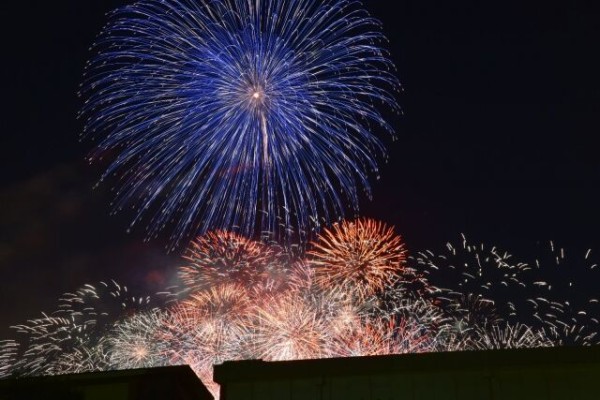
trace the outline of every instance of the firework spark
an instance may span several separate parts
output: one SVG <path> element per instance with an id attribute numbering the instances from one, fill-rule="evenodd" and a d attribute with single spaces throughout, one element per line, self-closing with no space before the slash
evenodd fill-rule
<path id="1" fill-rule="evenodd" d="M 384 146 L 373 133 L 373 125 L 393 131 L 378 109 L 379 105 L 398 113 L 395 93 L 399 87 L 394 66 L 381 45 L 385 40 L 378 21 L 368 15 L 359 2 L 343 0 L 270 0 L 255 2 L 240 0 L 141 0 L 115 11 L 93 48 L 95 55 L 87 67 L 81 94 L 85 99 L 81 114 L 86 123 L 83 136 L 100 139 L 89 161 L 97 161 L 108 155 L 113 159 L 102 178 L 121 175 L 113 209 L 117 211 L 132 203 L 138 206 L 132 226 L 149 213 L 148 237 L 152 237 L 175 220 L 171 238 L 174 243 L 186 235 L 237 227 L 244 234 L 308 229 L 322 218 L 328 221 L 344 214 L 345 203 L 358 210 L 358 191 L 362 187 L 370 194 L 369 176 L 377 173 L 377 158 L 384 154 Z"/>

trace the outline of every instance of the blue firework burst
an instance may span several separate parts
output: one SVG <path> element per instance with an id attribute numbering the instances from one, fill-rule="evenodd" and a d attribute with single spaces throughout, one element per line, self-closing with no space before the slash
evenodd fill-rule
<path id="1" fill-rule="evenodd" d="M 370 17 L 358 1 L 328 0 L 142 0 L 114 11 L 94 46 L 94 56 L 87 66 L 81 94 L 86 99 L 81 114 L 85 121 L 84 135 L 99 141 L 89 160 L 94 161 L 106 156 L 110 161 L 101 181 L 113 175 L 118 177 L 114 209 L 132 206 L 137 210 L 132 225 L 147 217 L 149 238 L 164 228 L 173 225 L 171 241 L 212 229 L 234 229 L 243 233 L 304 231 L 358 209 L 360 188 L 370 195 L 369 177 L 377 174 L 377 160 L 385 154 L 383 143 L 372 133 L 375 127 L 394 133 L 378 108 L 399 111 L 394 96 L 399 86 L 393 65 L 381 44 L 385 41 L 378 21 Z"/>

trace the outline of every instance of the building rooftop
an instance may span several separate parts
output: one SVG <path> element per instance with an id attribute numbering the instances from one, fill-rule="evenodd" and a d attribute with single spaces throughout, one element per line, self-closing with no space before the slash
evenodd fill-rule
<path id="1" fill-rule="evenodd" d="M 476 351 L 410 354 L 326 359 L 268 362 L 260 360 L 238 361 L 229 361 L 214 367 L 214 381 L 221 384 L 233 381 L 270 378 L 307 377 L 325 373 L 329 375 L 342 375 L 353 374 L 359 371 L 367 371 L 371 373 L 384 372 L 434 372 L 465 369 L 529 367 L 587 363 L 600 364 L 600 346 L 573 347 Z"/>
<path id="2" fill-rule="evenodd" d="M 415 354 L 279 362 L 251 361 L 226 362 L 215 367 L 213 380 L 221 385 L 221 400 L 278 398 L 337 400 L 416 399 L 459 400 L 572 399 L 598 399 L 597 378 L 600 374 L 600 346 L 590 347 L 572 347 Z"/>
<path id="3" fill-rule="evenodd" d="M 66 375 L 21 378 L 0 380 L 0 400 L 43 399 L 94 400 L 106 399 L 115 400 L 152 400 L 156 399 L 191 400 L 213 400 L 212 396 L 189 366 L 175 366 L 143 369 L 100 372 Z"/>

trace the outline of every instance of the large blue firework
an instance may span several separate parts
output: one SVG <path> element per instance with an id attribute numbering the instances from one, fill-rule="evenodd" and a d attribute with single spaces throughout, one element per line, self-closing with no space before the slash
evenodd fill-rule
<path id="1" fill-rule="evenodd" d="M 377 174 L 377 162 L 385 153 L 383 144 L 373 133 L 376 128 L 394 133 L 378 108 L 399 111 L 394 96 L 398 86 L 394 67 L 382 45 L 385 40 L 378 21 L 370 17 L 358 1 L 330 0 L 142 0 L 114 11 L 94 46 L 94 56 L 87 67 L 82 90 L 85 125 L 84 136 L 98 139 L 98 146 L 89 158 L 94 162 L 106 156 L 110 161 L 102 180 L 114 175 L 118 176 L 115 211 L 131 205 L 137 209 L 132 225 L 148 217 L 148 237 L 154 236 L 167 225 L 174 225 L 171 241 L 212 229 L 236 229 L 245 234 L 302 232 L 358 209 L 360 188 L 370 195 L 369 178 Z"/>

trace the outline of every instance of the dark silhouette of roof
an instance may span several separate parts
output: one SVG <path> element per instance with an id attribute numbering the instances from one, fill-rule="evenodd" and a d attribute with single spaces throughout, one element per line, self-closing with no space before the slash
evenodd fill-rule
<path id="1" fill-rule="evenodd" d="M 280 362 L 249 361 L 227 362 L 215 367 L 214 380 L 221 385 L 221 400 L 234 400 L 245 398 L 243 393 L 253 393 L 254 398 L 289 398 L 292 391 L 294 399 L 413 399 L 496 399 L 598 399 L 597 380 L 600 375 L 600 346 L 590 347 L 573 347 L 416 354 Z"/>
<path id="2" fill-rule="evenodd" d="M 0 400 L 31 400 L 35 399 L 52 400 L 94 400 L 98 399 L 119 400 L 161 400 L 165 399 L 182 400 L 213 400 L 212 396 L 189 366 L 175 366 L 143 369 L 86 373 L 80 374 L 34 377 L 0 380 Z"/>

